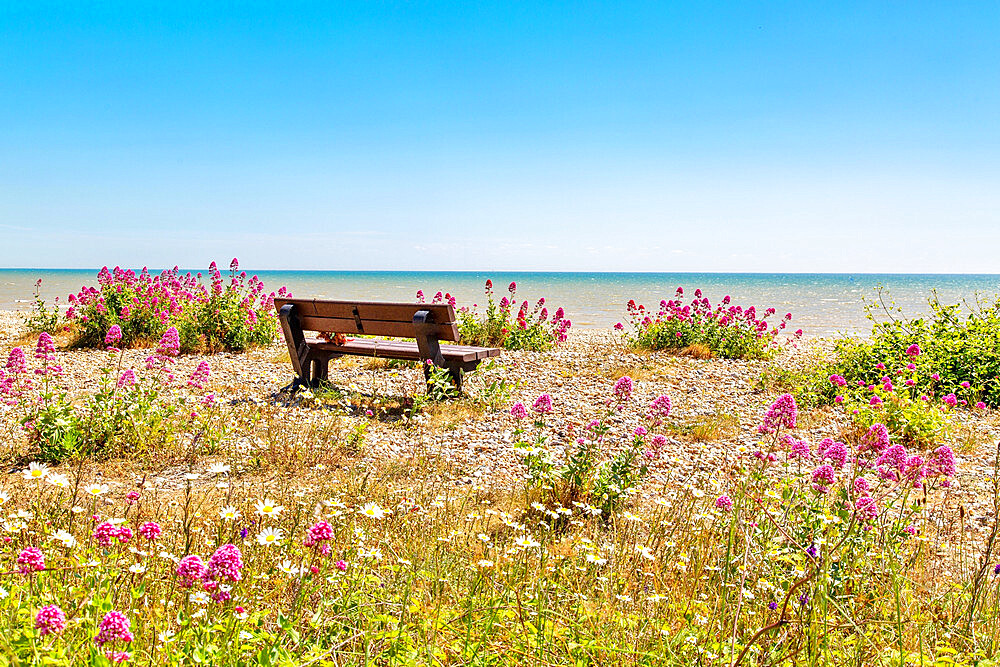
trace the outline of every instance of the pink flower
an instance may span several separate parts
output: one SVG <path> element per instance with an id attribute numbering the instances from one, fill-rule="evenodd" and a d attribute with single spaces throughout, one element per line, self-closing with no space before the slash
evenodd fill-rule
<path id="1" fill-rule="evenodd" d="M 17 558 L 17 563 L 19 566 L 19 572 L 23 574 L 28 574 L 32 572 L 45 570 L 45 560 L 43 552 L 36 547 L 28 547 L 21 551 Z"/>
<path id="2" fill-rule="evenodd" d="M 841 403 L 844 401 L 844 397 L 840 395 L 837 395 L 834 399 L 835 403 Z"/>
<path id="3" fill-rule="evenodd" d="M 613 388 L 613 394 L 619 402 L 624 402 L 629 400 L 634 390 L 634 384 L 632 379 L 626 375 L 617 380 Z"/>
<path id="4" fill-rule="evenodd" d="M 207 572 L 207 568 L 199 556 L 193 554 L 185 556 L 181 559 L 176 570 L 176 573 L 179 579 L 179 585 L 184 588 L 190 588 L 194 582 L 203 578 Z"/>
<path id="5" fill-rule="evenodd" d="M 6 368 L 7 372 L 14 374 L 21 374 L 27 372 L 26 357 L 22 347 L 15 347 L 9 352 L 5 368 Z"/>
<path id="6" fill-rule="evenodd" d="M 942 397 L 942 402 L 951 407 L 955 407 L 958 403 L 958 399 L 954 393 L 950 393 Z"/>
<path id="7" fill-rule="evenodd" d="M 649 407 L 648 413 L 649 419 L 660 419 L 669 416 L 672 406 L 671 399 L 666 395 L 661 395 L 652 401 Z"/>
<path id="8" fill-rule="evenodd" d="M 942 445 L 935 450 L 932 458 L 927 467 L 927 472 L 928 476 L 938 476 L 951 477 L 955 475 L 956 471 L 956 463 L 954 454 L 950 447 L 946 445 Z"/>
<path id="9" fill-rule="evenodd" d="M 134 637 L 130 630 L 130 621 L 122 612 L 116 611 L 111 611 L 104 616 L 99 627 L 99 633 L 95 638 L 95 642 L 98 646 L 102 646 L 106 643 L 120 641 L 125 642 L 129 642 L 133 641 Z"/>
<path id="10" fill-rule="evenodd" d="M 867 495 L 870 491 L 870 486 L 868 480 L 864 477 L 857 477 L 853 483 L 853 490 L 855 494 L 860 496 Z"/>
<path id="11" fill-rule="evenodd" d="M 519 420 L 523 419 L 527 417 L 527 411 L 525 405 L 521 402 L 517 402 L 511 407 L 510 413 L 514 418 Z"/>
<path id="12" fill-rule="evenodd" d="M 240 550 L 234 544 L 224 544 L 217 549 L 209 560 L 205 577 L 213 581 L 227 580 L 231 582 L 238 582 L 242 577 L 241 571 L 244 565 L 241 556 Z"/>
<path id="13" fill-rule="evenodd" d="M 139 500 L 140 496 L 138 491 L 133 490 L 126 495 L 126 499 L 129 504 L 132 504 Z"/>
<path id="14" fill-rule="evenodd" d="M 897 444 L 889 447 L 880 455 L 876 461 L 876 466 L 884 466 L 891 469 L 902 471 L 907 459 L 906 449 L 901 445 Z"/>
<path id="15" fill-rule="evenodd" d="M 333 527 L 327 521 L 319 521 L 308 529 L 307 546 L 311 546 L 322 542 L 332 540 L 334 533 Z"/>
<path id="16" fill-rule="evenodd" d="M 543 414 L 551 412 L 553 408 L 552 397 L 547 393 L 540 395 L 533 404 L 533 409 L 536 413 Z"/>
<path id="17" fill-rule="evenodd" d="M 916 344 L 912 344 L 907 348 L 906 353 L 908 356 L 913 357 L 919 356 L 921 353 L 921 348 Z"/>
<path id="18" fill-rule="evenodd" d="M 127 388 L 136 385 L 136 377 L 135 372 L 131 369 L 125 369 L 120 376 L 116 384 L 117 388 Z"/>
<path id="19" fill-rule="evenodd" d="M 53 360 L 55 350 L 54 341 L 49 333 L 43 331 L 39 336 L 36 347 L 35 358 L 45 360 Z"/>
<path id="20" fill-rule="evenodd" d="M 162 529 L 158 523 L 154 522 L 145 522 L 139 529 L 140 535 L 147 540 L 152 541 L 156 540 L 162 534 Z"/>
<path id="21" fill-rule="evenodd" d="M 122 340 L 122 332 L 120 326 L 115 324 L 108 329 L 104 343 L 109 347 L 113 347 Z"/>
<path id="22" fill-rule="evenodd" d="M 829 376 L 830 382 L 835 386 L 846 386 L 847 382 L 842 376 L 834 374 Z"/>
<path id="23" fill-rule="evenodd" d="M 825 486 L 833 484 L 835 477 L 835 472 L 832 466 L 828 464 L 824 464 L 813 471 L 812 476 L 812 480 L 814 484 L 819 484 Z"/>
<path id="24" fill-rule="evenodd" d="M 645 437 L 648 433 L 647 429 L 642 426 L 638 426 L 634 431 L 634 435 L 639 438 Z"/>
<path id="25" fill-rule="evenodd" d="M 940 380 L 940 374 L 936 373 L 935 373 L 931 375 L 931 378 L 936 381 Z"/>
<path id="26" fill-rule="evenodd" d="M 966 389 L 970 388 L 971 384 L 967 381 L 963 381 L 960 385 L 961 387 Z"/>
<path id="27" fill-rule="evenodd" d="M 882 405 L 883 402 L 881 398 L 877 396 L 872 396 L 869 402 L 870 406 L 878 406 Z"/>
<path id="28" fill-rule="evenodd" d="M 792 439 L 791 449 L 788 455 L 790 459 L 795 458 L 810 459 L 812 455 L 808 441 L 802 440 L 796 440 Z"/>
<path id="29" fill-rule="evenodd" d="M 36 616 L 34 627 L 39 630 L 42 637 L 51 634 L 57 634 L 63 631 L 66 625 L 66 617 L 61 608 L 55 605 L 49 605 L 41 608 Z"/>
<path id="30" fill-rule="evenodd" d="M 870 427 L 862 439 L 859 449 L 862 452 L 872 450 L 879 454 L 889 447 L 890 441 L 888 430 L 883 424 L 877 423 Z"/>
<path id="31" fill-rule="evenodd" d="M 848 455 L 848 450 L 846 446 L 843 442 L 833 442 L 821 454 L 822 458 L 830 460 L 833 466 L 839 470 L 845 465 Z"/>
<path id="32" fill-rule="evenodd" d="M 715 503 L 715 507 L 723 510 L 728 512 L 732 510 L 733 506 L 733 502 L 728 495 L 721 495 L 716 499 Z"/>
<path id="33" fill-rule="evenodd" d="M 987 408 L 987 406 L 984 402 L 980 401 L 975 404 L 975 407 L 978 409 L 983 410 Z"/>
<path id="34" fill-rule="evenodd" d="M 342 571 L 346 571 L 347 567 L 347 563 L 343 560 L 339 560 L 334 563 L 334 565 L 338 570 Z"/>
<path id="35" fill-rule="evenodd" d="M 109 522 L 103 522 L 96 527 L 93 533 L 93 538 L 98 545 L 105 548 L 111 546 L 113 538 L 117 536 L 118 532 L 117 528 Z"/>
<path id="36" fill-rule="evenodd" d="M 161 338 L 157 349 L 157 353 L 162 356 L 167 357 L 177 356 L 180 352 L 180 344 L 178 330 L 174 327 L 170 327 L 165 332 Z"/>
<path id="37" fill-rule="evenodd" d="M 191 375 L 187 383 L 188 385 L 198 389 L 203 389 L 203 385 L 207 381 L 211 374 L 211 370 L 207 361 L 201 361 L 198 365 L 196 369 Z"/>
<path id="38" fill-rule="evenodd" d="M 787 393 L 778 397 L 764 417 L 762 424 L 758 428 L 759 433 L 771 433 L 775 432 L 782 427 L 791 429 L 796 427 L 797 407 L 793 396 Z"/>
<path id="39" fill-rule="evenodd" d="M 878 515 L 878 508 L 875 499 L 869 496 L 861 496 L 855 503 L 855 510 L 859 520 L 863 522 L 872 522 Z"/>

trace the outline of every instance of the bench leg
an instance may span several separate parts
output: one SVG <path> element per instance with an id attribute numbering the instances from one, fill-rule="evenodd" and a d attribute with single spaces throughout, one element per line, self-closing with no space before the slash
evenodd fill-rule
<path id="1" fill-rule="evenodd" d="M 311 360 L 311 367 L 312 379 L 311 386 L 316 387 L 320 386 L 320 384 L 328 380 L 328 364 L 329 360 L 325 358 L 315 358 Z"/>

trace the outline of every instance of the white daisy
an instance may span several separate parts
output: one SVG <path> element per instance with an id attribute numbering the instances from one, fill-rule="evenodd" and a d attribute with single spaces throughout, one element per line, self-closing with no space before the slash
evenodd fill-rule
<path id="1" fill-rule="evenodd" d="M 23 470 L 22 473 L 25 479 L 31 481 L 40 481 L 46 478 L 48 474 L 48 466 L 45 464 L 40 464 L 32 461 L 27 469 Z"/>
<path id="2" fill-rule="evenodd" d="M 279 546 L 284 536 L 284 532 L 280 529 L 266 528 L 257 535 L 257 540 L 260 545 L 267 546 Z"/>
<path id="3" fill-rule="evenodd" d="M 97 497 L 102 495 L 108 492 L 109 488 L 107 484 L 92 484 L 84 487 L 84 493 Z"/>
<path id="4" fill-rule="evenodd" d="M 236 520 L 241 516 L 241 512 L 233 506 L 227 506 L 220 509 L 220 517 L 225 520 Z"/>
<path id="5" fill-rule="evenodd" d="M 369 503 L 359 510 L 359 514 L 371 518 L 379 520 L 385 517 L 385 515 L 391 513 L 391 511 L 383 509 L 378 505 L 374 503 Z"/>
<path id="6" fill-rule="evenodd" d="M 276 504 L 273 500 L 266 498 L 261 501 L 257 501 L 256 505 L 257 513 L 262 516 L 275 518 L 280 514 L 284 507 Z"/>

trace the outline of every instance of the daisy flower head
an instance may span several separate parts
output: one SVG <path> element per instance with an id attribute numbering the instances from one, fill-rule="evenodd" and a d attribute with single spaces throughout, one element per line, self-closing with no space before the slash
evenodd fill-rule
<path id="1" fill-rule="evenodd" d="M 65 475 L 57 473 L 50 473 L 46 481 L 50 484 L 58 488 L 67 488 L 70 484 L 69 478 Z"/>
<path id="2" fill-rule="evenodd" d="M 45 464 L 40 464 L 32 461 L 26 469 L 22 471 L 25 480 L 32 481 L 42 481 L 48 476 L 48 466 Z"/>
<path id="3" fill-rule="evenodd" d="M 381 508 L 377 503 L 368 503 L 359 510 L 359 514 L 373 519 L 380 520 L 392 511 Z"/>
<path id="4" fill-rule="evenodd" d="M 241 516 L 241 512 L 237 508 L 233 506 L 228 506 L 220 509 L 220 517 L 225 520 L 233 521 L 237 519 Z"/>
<path id="5" fill-rule="evenodd" d="M 257 543 L 263 546 L 279 546 L 284 537 L 284 531 L 280 529 L 266 528 L 257 535 Z"/>
<path id="6" fill-rule="evenodd" d="M 107 484 L 91 484 L 84 487 L 84 492 L 89 495 L 96 497 L 98 497 L 108 492 L 109 488 Z"/>
<path id="7" fill-rule="evenodd" d="M 276 504 L 273 500 L 266 498 L 261 501 L 257 501 L 256 506 L 257 513 L 261 516 L 275 518 L 280 514 L 284 507 Z"/>

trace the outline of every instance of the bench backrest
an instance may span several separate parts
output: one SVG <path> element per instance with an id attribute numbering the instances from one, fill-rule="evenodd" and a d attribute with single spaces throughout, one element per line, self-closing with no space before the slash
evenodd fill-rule
<path id="1" fill-rule="evenodd" d="M 275 309 L 280 310 L 284 305 L 293 304 L 303 330 L 349 334 L 360 334 L 406 338 L 415 338 L 413 318 L 418 311 L 430 311 L 437 339 L 448 341 L 459 341 L 459 333 L 454 308 L 449 304 L 365 302 L 313 299 L 275 298 Z"/>

